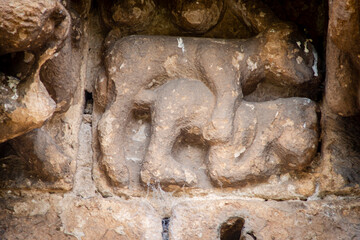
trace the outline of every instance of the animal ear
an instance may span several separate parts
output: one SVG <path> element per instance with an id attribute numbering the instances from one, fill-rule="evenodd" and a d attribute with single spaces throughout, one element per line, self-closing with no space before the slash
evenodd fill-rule
<path id="1" fill-rule="evenodd" d="M 246 23 L 248 27 L 252 28 L 257 33 L 261 32 L 277 24 L 282 22 L 272 11 L 266 4 L 259 0 L 228 0 L 228 7 L 232 10 L 233 14 L 242 19 Z"/>

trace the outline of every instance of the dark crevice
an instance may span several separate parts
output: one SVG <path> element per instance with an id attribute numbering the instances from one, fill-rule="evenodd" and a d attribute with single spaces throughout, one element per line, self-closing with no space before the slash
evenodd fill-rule
<path id="1" fill-rule="evenodd" d="M 252 239 L 257 240 L 257 239 L 253 232 L 247 232 L 247 236 L 248 234 Z M 248 237 L 247 239 L 249 239 Z"/>
<path id="2" fill-rule="evenodd" d="M 244 226 L 245 221 L 243 218 L 237 217 L 231 217 L 225 222 L 221 225 L 220 230 L 220 240 L 237 240 L 241 239 L 243 226 Z"/>
<path id="3" fill-rule="evenodd" d="M 169 230 L 170 218 L 168 217 L 164 218 L 162 220 L 162 229 L 163 227 L 162 236 L 162 240 L 169 240 Z"/>
<path id="4" fill-rule="evenodd" d="M 85 101 L 84 110 L 84 114 L 92 114 L 93 108 L 93 98 L 92 93 L 85 90 Z"/>

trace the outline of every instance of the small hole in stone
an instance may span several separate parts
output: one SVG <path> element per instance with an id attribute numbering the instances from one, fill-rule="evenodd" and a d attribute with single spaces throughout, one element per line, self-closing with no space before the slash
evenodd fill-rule
<path id="1" fill-rule="evenodd" d="M 162 236 L 162 240 L 169 240 L 169 228 L 170 218 L 166 217 L 167 218 L 163 218 L 162 221 L 162 229 L 163 227 Z"/>
<path id="2" fill-rule="evenodd" d="M 85 99 L 84 114 L 92 114 L 93 106 L 93 99 L 92 94 L 91 92 L 85 91 Z"/>
<path id="3" fill-rule="evenodd" d="M 241 236 L 243 227 L 245 222 L 246 221 L 242 218 L 238 217 L 231 217 L 225 222 L 221 225 L 220 230 L 220 240 L 239 240 Z"/>

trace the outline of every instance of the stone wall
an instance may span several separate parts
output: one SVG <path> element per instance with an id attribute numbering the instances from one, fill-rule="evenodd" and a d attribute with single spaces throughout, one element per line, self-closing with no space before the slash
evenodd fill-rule
<path id="1" fill-rule="evenodd" d="M 287 0 L 209 0 L 187 1 L 183 0 L 61 1 L 0 0 L 0 239 L 302 239 L 360 239 L 360 50 L 357 43 L 360 39 L 359 0 L 306 0 L 294 2 Z"/>

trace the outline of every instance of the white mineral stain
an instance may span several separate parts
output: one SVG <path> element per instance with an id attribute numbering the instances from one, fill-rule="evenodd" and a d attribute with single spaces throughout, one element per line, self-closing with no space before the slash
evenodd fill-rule
<path id="1" fill-rule="evenodd" d="M 244 151 L 245 153 L 246 148 L 245 147 L 241 147 L 243 148 L 239 149 L 239 151 L 235 152 L 234 155 L 235 158 L 239 157 Z"/>
<path id="2" fill-rule="evenodd" d="M 244 54 L 237 51 L 236 50 L 235 55 L 232 59 L 232 64 L 235 68 L 239 70 L 240 68 L 239 62 L 243 60 L 244 58 Z"/>
<path id="3" fill-rule="evenodd" d="M 255 108 L 255 106 L 251 104 L 246 103 L 245 105 L 248 107 L 250 107 L 253 111 Z"/>
<path id="4" fill-rule="evenodd" d="M 119 226 L 114 229 L 115 231 L 116 232 L 121 235 L 125 235 L 124 228 L 123 226 Z"/>
<path id="5" fill-rule="evenodd" d="M 186 52 L 185 51 L 185 48 L 184 43 L 182 38 L 180 37 L 181 38 L 177 38 L 178 46 L 178 48 L 182 49 L 182 53 Z"/>
<path id="6" fill-rule="evenodd" d="M 127 157 L 126 155 L 126 160 L 136 162 L 140 162 L 143 160 L 141 158 L 135 157 L 131 157 L 133 156 Z"/>
<path id="7" fill-rule="evenodd" d="M 297 64 L 301 64 L 303 62 L 303 58 L 300 56 L 299 56 L 296 58 Z"/>
<path id="8" fill-rule="evenodd" d="M 20 80 L 16 78 L 12 77 L 8 77 L 8 86 L 10 87 L 13 92 L 15 92 L 18 84 L 20 83 Z"/>
<path id="9" fill-rule="evenodd" d="M 313 200 L 317 200 L 321 199 L 319 197 L 320 190 L 320 186 L 317 182 L 316 185 L 315 191 L 313 195 L 307 198 L 309 199 L 306 199 L 311 201 Z"/>
<path id="10" fill-rule="evenodd" d="M 313 49 L 314 63 L 312 67 L 314 74 L 315 77 L 319 76 L 318 75 L 318 71 L 317 67 L 318 61 L 318 55 L 314 48 Z"/>
<path id="11" fill-rule="evenodd" d="M 146 127 L 145 125 L 142 125 L 136 133 L 136 135 L 135 133 L 132 137 L 132 140 L 139 142 L 142 142 L 146 140 L 146 135 L 145 131 Z"/>
<path id="12" fill-rule="evenodd" d="M 251 71 L 253 71 L 257 69 L 257 62 L 253 62 L 249 57 L 246 62 L 248 66 L 248 69 Z"/>
<path id="13" fill-rule="evenodd" d="M 17 93 L 15 92 L 13 96 L 10 98 L 14 100 L 18 99 L 18 97 L 19 97 Z"/>

